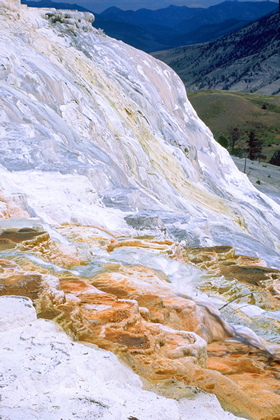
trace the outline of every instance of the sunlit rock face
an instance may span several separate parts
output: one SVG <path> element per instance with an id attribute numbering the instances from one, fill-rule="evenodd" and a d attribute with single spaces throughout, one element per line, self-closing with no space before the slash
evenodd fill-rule
<path id="1" fill-rule="evenodd" d="M 160 235 L 168 234 L 174 239 L 185 242 L 188 246 L 233 245 L 239 250 L 250 255 L 260 255 L 272 265 L 280 265 L 276 247 L 279 236 L 279 206 L 255 190 L 250 184 L 246 176 L 238 172 L 228 153 L 215 142 L 209 130 L 198 118 L 187 99 L 182 82 L 170 68 L 146 54 L 110 38 L 91 27 L 92 14 L 52 10 L 32 9 L 11 0 L 1 2 L 0 56 L 1 60 L 0 84 L 1 96 L 1 147 L 0 163 L 1 213 L 5 217 L 10 214 L 4 202 L 16 201 L 21 212 L 53 224 L 69 222 L 98 226 L 120 234 L 151 231 Z"/>
<path id="2" fill-rule="evenodd" d="M 119 420 L 180 419 L 186 420 L 235 419 L 234 415 L 259 420 L 275 420 L 280 410 L 280 399 L 278 390 L 280 327 L 279 304 L 279 206 L 253 188 L 246 177 L 237 170 L 227 152 L 218 145 L 188 103 L 182 83 L 171 69 L 146 54 L 108 37 L 91 26 L 92 14 L 67 11 L 29 9 L 14 0 L 0 0 L 0 89 L 2 105 L 0 111 L 1 130 L 0 181 L 0 296 L 1 355 L 5 352 L 4 364 L 5 380 L 1 393 L 7 419 L 18 420 L 20 411 L 31 419 L 35 411 L 41 418 L 99 418 Z M 82 341 L 103 349 L 96 352 L 70 341 L 64 334 L 55 332 L 53 321 L 60 325 L 74 341 Z M 136 373 L 120 364 L 109 351 L 113 352 Z M 215 394 L 224 408 L 235 415 L 223 411 L 217 399 L 203 392 Z M 41 320 L 37 320 L 31 302 L 19 296 L 31 299 Z M 260 383 L 266 397 L 259 398 Z M 139 375 L 143 381 L 148 393 L 142 390 Z M 65 406 L 65 395 L 71 403 Z"/>

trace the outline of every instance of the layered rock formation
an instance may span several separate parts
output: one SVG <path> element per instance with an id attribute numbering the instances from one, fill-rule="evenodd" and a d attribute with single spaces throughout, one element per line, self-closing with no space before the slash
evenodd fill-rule
<path id="1" fill-rule="evenodd" d="M 10 259 L 0 260 L 1 274 L 0 295 L 25 296 L 33 300 L 40 318 L 55 320 L 75 340 L 94 344 L 117 355 L 146 381 L 146 388 L 170 398 L 193 398 L 194 386 L 217 395 L 224 408 L 238 415 L 256 419 L 276 419 L 280 406 L 280 399 L 278 394 L 280 346 L 266 341 L 247 328 L 227 323 L 211 301 L 201 294 L 206 288 L 208 293 L 229 300 L 222 305 L 235 310 L 231 295 L 225 293 L 232 287 L 232 275 L 221 279 L 220 271 L 223 267 L 252 268 L 261 267 L 263 262 L 235 255 L 233 250 L 227 247 L 184 249 L 170 241 L 159 241 L 155 239 L 127 238 L 115 238 L 95 228 L 65 225 L 57 229 L 73 243 L 68 248 L 69 253 L 58 253 L 59 244 L 38 228 L 4 229 L 0 238 L 2 246 L 7 246 L 7 237 L 9 237 L 8 250 L 1 252 Z M 268 309 L 278 309 L 280 304 L 277 296 L 273 290 L 262 297 Z M 169 283 L 175 267 L 188 277 L 184 283 L 180 282 L 180 295 L 175 283 Z M 216 261 L 210 266 L 212 290 L 209 286 L 209 273 L 196 267 L 209 261 L 209 253 Z M 252 302 L 245 305 L 253 320 L 257 307 Z M 256 299 L 262 288 L 255 284 L 250 297 Z M 80 257 L 84 264 L 73 267 L 73 254 Z M 279 276 L 280 272 L 266 268 L 265 275 Z M 244 306 L 248 295 L 233 298 Z M 275 319 L 274 334 L 279 337 L 280 323 Z M 89 261 L 85 261 L 85 254 L 95 254 Z M 260 308 L 263 318 L 270 312 Z M 192 277 L 199 286 L 188 284 Z M 126 259 L 129 255 L 133 265 L 127 265 Z M 196 297 L 186 296 L 182 291 L 193 296 L 196 289 Z M 150 266 L 149 258 L 153 260 L 154 268 Z M 237 322 L 245 320 L 236 316 Z M 132 258 L 138 258 L 138 265 Z M 228 290 L 224 288 L 227 281 Z M 220 280 L 220 291 L 217 286 Z"/>
<path id="2" fill-rule="evenodd" d="M 6 333 L 1 333 L 1 347 L 6 353 L 9 339 L 15 343 L 14 356 L 18 362 L 23 358 L 17 343 L 26 340 L 29 360 L 38 358 L 43 374 L 52 371 L 49 382 L 37 392 L 37 365 L 25 364 L 20 376 L 7 364 L 2 396 L 6 418 L 16 420 L 21 409 L 30 420 L 33 416 L 83 418 L 97 415 L 105 419 L 168 418 L 196 419 L 211 418 L 204 410 L 200 389 L 216 395 L 224 408 L 247 418 L 267 420 L 277 419 L 280 403 L 277 385 L 279 374 L 279 218 L 279 205 L 252 187 L 245 175 L 240 173 L 225 150 L 220 147 L 189 105 L 181 80 L 168 67 L 145 54 L 110 38 L 91 27 L 92 14 L 27 8 L 12 0 L 0 2 L 1 113 L 0 198 L 0 267 L 1 321 Z M 92 381 L 83 371 L 96 356 L 91 348 L 84 359 L 81 348 L 64 337 L 59 356 L 45 362 L 51 340 L 58 340 L 52 322 L 36 321 L 29 301 L 4 296 L 23 296 L 32 299 L 39 317 L 58 322 L 73 340 L 89 343 L 115 353 L 141 377 L 150 394 L 140 390 L 140 382 L 131 388 L 124 386 L 125 379 L 104 387 L 104 395 L 120 388 L 124 390 L 116 398 L 99 399 L 98 386 L 91 391 Z M 68 375 L 69 368 L 78 358 L 83 365 L 72 378 L 76 386 L 65 380 L 56 397 L 51 384 L 53 376 L 59 382 Z M 212 419 L 234 418 L 233 414 L 223 412 L 215 398 L 210 397 Z M 29 395 L 23 403 L 21 381 L 29 383 Z M 74 401 L 65 412 L 60 406 L 65 395 Z M 12 374 L 17 384 L 16 402 L 11 399 Z M 101 382 L 113 377 L 106 373 L 111 366 L 104 363 Z M 189 400 L 199 396 L 196 415 Z M 42 352 L 35 350 L 37 334 Z M 140 403 L 144 398 L 151 402 L 147 407 Z M 125 368 L 125 378 L 135 376 Z M 123 370 L 118 364 L 114 378 Z M 259 397 L 261 383 L 265 396 Z M 275 268 L 267 268 L 263 259 Z M 69 351 L 72 345 L 78 356 Z"/>
<path id="3" fill-rule="evenodd" d="M 2 2 L 1 27 L 1 93 L 2 103 L 1 124 L 1 187 L 4 200 L 17 202 L 20 208 L 31 217 L 38 217 L 48 223 L 76 223 L 97 226 L 117 233 L 134 234 L 138 231 L 153 231 L 163 235 L 166 231 L 173 239 L 184 240 L 188 246 L 233 245 L 245 254 L 260 254 L 273 265 L 278 264 L 277 243 L 279 239 L 279 207 L 252 187 L 246 176 L 237 171 L 228 153 L 214 141 L 211 133 L 197 117 L 187 99 L 182 82 L 170 68 L 146 54 L 105 36 L 91 27 L 92 15 L 73 12 L 26 8 L 15 1 Z M 8 212 L 2 204 L 2 216 Z"/>
<path id="4" fill-rule="evenodd" d="M 42 319 L 36 320 L 36 314 L 30 300 L 25 298 L 1 297 L 0 302 L 1 319 L 5 317 L 5 323 L 0 323 L 1 369 L 5 394 L 1 402 L 1 415 L 7 419 L 30 419 L 38 417 L 43 420 L 67 418 L 82 420 L 86 418 L 97 418 L 109 420 L 162 419 L 188 420 L 194 418 L 217 420 L 237 420 L 235 416 L 222 410 L 218 405 L 214 396 L 190 387 L 181 388 L 182 398 L 178 401 L 143 390 L 139 377 L 119 361 L 112 353 L 100 350 L 93 346 L 87 346 L 73 342 L 51 322 Z M 11 329 L 7 332 L 3 327 Z"/>

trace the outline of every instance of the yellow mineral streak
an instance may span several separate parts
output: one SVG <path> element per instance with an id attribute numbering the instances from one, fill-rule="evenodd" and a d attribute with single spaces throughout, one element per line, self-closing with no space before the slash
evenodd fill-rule
<path id="1" fill-rule="evenodd" d="M 125 139 L 122 134 L 108 116 L 106 123 L 108 130 L 114 133 L 116 140 L 121 137 L 123 141 L 114 141 L 114 153 L 116 160 L 127 174 L 136 178 L 144 190 L 152 189 L 160 201 L 165 202 L 161 189 L 166 187 L 155 184 L 155 173 L 166 180 L 178 194 L 178 200 L 188 200 L 212 212 L 226 215 L 238 226 L 245 230 L 245 223 L 231 207 L 228 201 L 220 198 L 205 189 L 199 188 L 194 181 L 190 182 L 178 160 L 170 152 L 170 146 L 165 144 L 164 140 L 156 135 L 152 135 L 146 118 L 138 112 L 134 103 L 127 98 L 125 102 L 120 86 L 110 79 L 110 85 L 96 65 L 81 52 L 71 47 L 66 48 L 54 39 L 50 45 L 46 39 L 42 31 L 34 29 L 29 31 L 33 38 L 34 47 L 43 54 L 65 73 L 69 75 L 70 81 L 74 78 L 79 87 L 91 93 L 96 99 L 100 95 L 102 102 L 114 110 L 126 131 L 130 131 L 135 139 L 139 141 L 137 154 L 133 143 Z M 89 119 L 86 125 L 84 117 L 80 122 L 80 114 L 79 105 L 75 111 L 75 127 L 81 137 L 90 138 L 104 150 L 111 152 L 110 145 L 104 139 L 101 133 L 96 133 L 96 128 L 93 122 Z M 152 166 L 146 167 L 146 180 L 142 180 L 139 170 L 142 162 L 138 159 L 139 152 L 143 160 L 145 155 L 145 165 L 150 161 Z M 163 203 L 172 209 L 171 201 Z M 143 148 L 143 153 L 139 150 L 139 145 Z M 61 99 L 62 105 L 65 100 Z M 105 105 L 99 104 L 101 108 Z M 113 102 L 110 97 L 114 98 Z"/>

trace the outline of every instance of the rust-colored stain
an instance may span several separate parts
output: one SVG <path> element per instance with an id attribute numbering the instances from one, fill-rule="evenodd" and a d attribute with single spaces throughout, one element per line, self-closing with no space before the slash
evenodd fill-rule
<path id="1" fill-rule="evenodd" d="M 112 341 L 126 346 L 130 349 L 140 348 L 141 349 L 147 349 L 150 347 L 150 343 L 148 337 L 144 335 L 139 335 L 131 333 L 125 332 L 115 332 L 111 330 L 109 330 L 106 335 L 106 338 L 110 341 Z"/>
<path id="2" fill-rule="evenodd" d="M 116 353 L 141 376 L 153 383 L 171 378 L 216 394 L 221 401 L 234 412 L 258 420 L 275 420 L 280 409 L 280 397 L 279 386 L 280 370 L 279 361 L 271 358 L 268 354 L 247 344 L 227 341 L 232 333 L 202 305 L 189 298 L 175 295 L 164 277 L 150 268 L 141 266 L 123 266 L 119 264 L 105 264 L 102 273 L 90 278 L 84 278 L 66 271 L 56 275 L 57 282 L 49 286 L 44 274 L 26 270 L 10 260 L 0 260 L 0 295 L 9 294 L 28 296 L 33 300 L 39 317 L 55 320 L 75 339 L 89 342 Z M 265 284 L 269 284 L 266 293 L 272 295 L 277 293 L 279 271 L 263 267 L 261 260 L 235 254 L 232 247 L 214 247 L 176 250 L 172 257 L 182 260 L 211 272 L 213 276 L 223 273 L 234 278 L 240 274 L 249 286 L 263 290 Z M 47 251 L 50 259 L 59 257 L 59 247 L 45 247 L 45 235 L 29 229 L 1 231 L 0 246 L 18 246 L 17 251 L 32 250 L 33 245 L 37 250 Z M 155 245 L 156 250 L 170 247 L 169 243 L 146 241 L 142 247 L 151 247 Z M 208 358 L 205 344 L 198 345 L 198 335 L 208 341 Z M 133 240 L 119 246 L 138 246 L 138 241 Z M 279 301 L 274 295 L 270 303 L 275 301 L 276 309 L 279 305 Z M 111 246 L 118 247 L 119 241 L 113 240 Z M 62 258 L 67 265 L 67 252 Z M 30 261 L 27 266 L 32 267 Z"/>

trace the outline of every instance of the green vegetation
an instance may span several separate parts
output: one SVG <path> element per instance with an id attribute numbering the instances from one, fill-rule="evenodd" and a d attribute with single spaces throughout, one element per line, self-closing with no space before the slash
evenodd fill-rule
<path id="1" fill-rule="evenodd" d="M 248 146 L 247 150 L 249 159 L 253 160 L 260 159 L 262 158 L 262 154 L 263 142 L 256 138 L 255 132 L 252 129 L 249 134 L 248 139 L 246 142 Z M 266 159 L 266 156 L 264 156 L 264 159 Z"/>
<path id="2" fill-rule="evenodd" d="M 278 150 L 276 150 L 273 155 L 269 162 L 270 163 L 275 165 L 280 166 L 280 149 Z"/>
<path id="3" fill-rule="evenodd" d="M 224 136 L 219 136 L 218 140 L 217 140 L 221 146 L 222 144 L 222 146 L 227 149 L 229 147 L 229 143 L 228 139 Z"/>
<path id="4" fill-rule="evenodd" d="M 250 133 L 254 133 L 253 136 L 254 147 L 262 149 L 257 152 L 258 158 L 269 161 L 277 150 L 280 148 L 280 96 L 276 95 L 272 96 L 249 93 L 244 93 L 208 90 L 188 93 L 188 97 L 199 116 L 212 131 L 216 140 L 232 154 L 241 156 L 245 154 L 250 146 Z"/>

